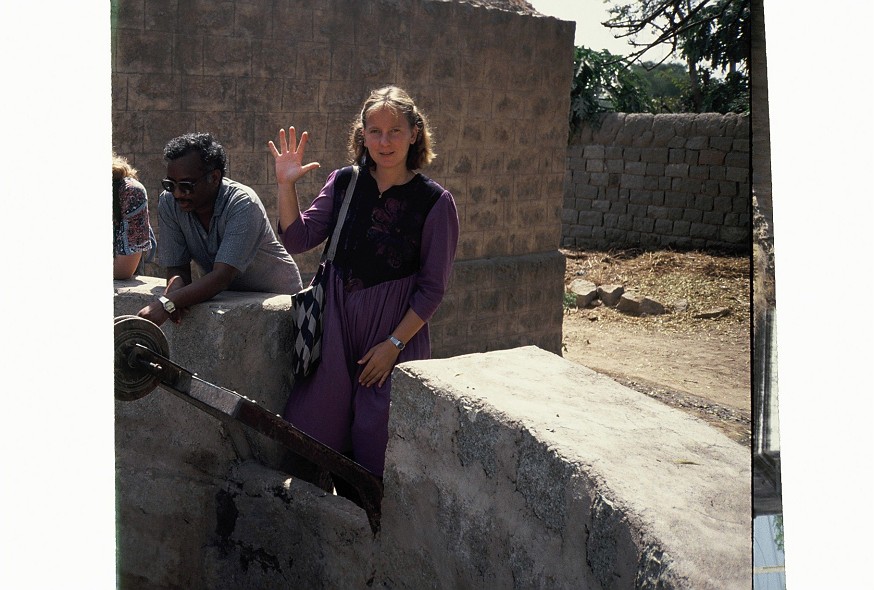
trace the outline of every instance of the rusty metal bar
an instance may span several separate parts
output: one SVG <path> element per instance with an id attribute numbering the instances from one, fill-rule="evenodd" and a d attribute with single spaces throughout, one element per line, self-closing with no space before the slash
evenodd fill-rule
<path id="1" fill-rule="evenodd" d="M 235 392 L 207 382 L 165 357 L 138 343 L 133 343 L 127 355 L 127 364 L 157 376 L 161 387 L 220 420 L 233 419 L 272 439 L 331 473 L 340 477 L 356 489 L 374 535 L 379 530 L 380 510 L 383 488 L 382 482 L 376 476 L 354 461 L 299 430 L 279 416 L 270 412 L 253 401 Z"/>

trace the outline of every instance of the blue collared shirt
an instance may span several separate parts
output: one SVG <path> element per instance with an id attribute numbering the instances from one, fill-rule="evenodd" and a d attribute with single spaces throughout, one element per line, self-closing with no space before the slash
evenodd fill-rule
<path id="1" fill-rule="evenodd" d="M 254 189 L 224 177 L 216 199 L 212 219 L 208 230 L 199 222 L 195 213 L 181 212 L 171 193 L 162 192 L 159 197 L 158 215 L 160 227 L 158 254 L 160 264 L 165 267 L 185 266 L 193 259 L 205 274 L 210 272 L 216 262 L 228 264 L 241 272 L 229 286 L 229 290 L 290 294 L 298 292 L 302 287 L 300 274 L 297 265 L 276 237 L 262 204 Z"/>

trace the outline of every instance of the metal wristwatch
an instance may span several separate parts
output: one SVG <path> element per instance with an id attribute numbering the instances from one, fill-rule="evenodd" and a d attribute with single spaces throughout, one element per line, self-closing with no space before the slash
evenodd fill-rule
<path id="1" fill-rule="evenodd" d="M 404 350 L 405 346 L 405 344 L 393 335 L 390 335 L 388 339 L 396 348 L 400 351 Z"/>
<path id="2" fill-rule="evenodd" d="M 164 296 L 159 296 L 158 299 L 162 305 L 164 309 L 168 314 L 172 314 L 175 312 L 176 308 L 175 304 L 171 300 Z"/>

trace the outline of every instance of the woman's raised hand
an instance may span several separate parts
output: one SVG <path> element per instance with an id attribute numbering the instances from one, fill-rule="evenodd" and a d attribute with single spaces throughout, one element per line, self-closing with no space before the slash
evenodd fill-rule
<path id="1" fill-rule="evenodd" d="M 272 140 L 267 143 L 274 157 L 276 178 L 278 184 L 293 184 L 307 173 L 319 167 L 319 162 L 313 162 L 306 165 L 302 164 L 303 156 L 308 138 L 308 134 L 305 130 L 301 135 L 300 142 L 297 142 L 295 127 L 288 128 L 288 136 L 283 128 L 279 130 L 279 150 Z"/>

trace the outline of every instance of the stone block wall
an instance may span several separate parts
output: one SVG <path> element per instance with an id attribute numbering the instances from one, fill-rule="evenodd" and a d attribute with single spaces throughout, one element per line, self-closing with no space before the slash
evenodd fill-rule
<path id="1" fill-rule="evenodd" d="M 434 355 L 531 343 L 552 351 L 560 350 L 562 310 L 561 288 L 547 302 L 540 299 L 543 272 L 560 286 L 564 268 L 554 260 L 561 238 L 562 187 L 566 163 L 567 115 L 572 69 L 574 23 L 467 3 L 432 0 L 290 0 L 209 2 L 205 0 L 113 0 L 112 5 L 112 121 L 114 149 L 133 161 L 149 194 L 150 213 L 161 247 L 156 211 L 161 178 L 166 174 L 161 152 L 168 139 L 189 131 L 211 131 L 229 152 L 228 176 L 256 189 L 272 219 L 276 219 L 276 195 L 272 160 L 266 145 L 284 125 L 310 132 L 307 159 L 322 166 L 298 184 L 303 206 L 313 199 L 331 171 L 348 163 L 346 149 L 349 128 L 369 90 L 392 83 L 405 87 L 428 117 L 435 131 L 437 160 L 423 171 L 454 193 L 462 227 L 455 270 L 448 299 L 432 321 Z M 487 331 L 470 327 L 496 309 L 539 319 L 537 326 L 491 321 Z M 313 274 L 319 251 L 295 256 L 305 276 Z M 513 272 L 495 273 L 489 260 Z M 152 264 L 147 273 L 162 277 L 162 270 Z"/>
<path id="2" fill-rule="evenodd" d="M 684 250 L 721 250 L 749 254 L 751 232 L 750 115 L 690 114 L 666 115 L 610 113 L 604 116 L 598 129 L 585 126 L 568 147 L 568 171 L 565 181 L 562 221 L 562 246 L 599 249 L 624 248 L 674 248 Z"/>

